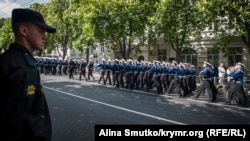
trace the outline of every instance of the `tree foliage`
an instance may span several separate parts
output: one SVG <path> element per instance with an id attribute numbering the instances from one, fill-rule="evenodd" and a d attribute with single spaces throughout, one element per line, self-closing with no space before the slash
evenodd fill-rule
<path id="1" fill-rule="evenodd" d="M 1 28 L 0 29 L 0 49 L 6 50 L 10 44 L 10 43 L 14 41 L 14 35 L 12 31 L 11 25 L 11 21 L 8 17 L 8 19 L 5 19 Z"/>
<path id="2" fill-rule="evenodd" d="M 93 25 L 94 31 L 94 35 L 96 39 L 107 47 L 119 51 L 120 57 L 125 58 L 125 59 L 130 58 L 131 51 L 135 50 L 140 51 L 140 47 L 144 44 L 147 39 L 145 36 L 146 34 L 146 30 L 148 23 L 149 16 L 153 15 L 154 9 L 154 4 L 158 1 L 151 2 L 153 1 L 149 1 L 117 0 L 113 1 L 107 0 L 100 0 L 98 1 L 94 1 L 93 5 L 93 9 L 92 9 L 94 13 L 91 20 L 91 24 Z"/>
<path id="3" fill-rule="evenodd" d="M 194 39 L 200 39 L 201 37 L 201 33 L 207 25 L 207 24 L 208 23 L 204 22 L 205 16 L 202 5 L 202 1 L 198 0 L 163 0 L 159 5 L 153 21 L 155 21 L 155 26 L 157 31 L 159 35 L 159 39 L 162 39 L 168 43 L 170 43 L 172 47 L 178 55 L 176 56 L 176 60 L 179 61 L 181 55 L 180 55 L 185 47 L 190 47 L 190 37 L 192 36 L 196 38 Z"/>
<path id="4" fill-rule="evenodd" d="M 250 1 L 248 0 L 209 0 L 206 4 L 207 10 L 208 15 L 207 18 L 210 19 L 211 23 L 214 23 L 214 32 L 216 36 L 216 40 L 218 41 L 215 45 L 220 47 L 223 51 L 225 53 L 227 53 L 227 45 L 231 43 L 235 38 L 236 37 L 240 37 L 245 44 L 248 51 L 250 54 Z"/>
<path id="5" fill-rule="evenodd" d="M 55 27 L 58 31 L 54 34 L 48 34 L 48 41 L 46 47 L 46 53 L 49 53 L 53 50 L 57 50 L 62 59 L 66 57 L 68 48 L 73 48 L 77 49 L 83 53 L 86 49 L 93 48 L 97 45 L 101 44 L 108 48 L 112 49 L 118 53 L 116 57 L 118 56 L 126 59 L 130 57 L 132 51 L 137 53 L 141 52 L 141 47 L 148 45 L 149 49 L 158 40 L 162 39 L 171 45 L 178 55 L 176 59 L 178 61 L 181 53 L 184 51 L 185 47 L 192 47 L 190 37 L 194 37 L 195 42 L 202 39 L 201 32 L 213 23 L 214 27 L 214 41 L 218 41 L 214 44 L 225 52 L 227 50 L 226 46 L 237 36 L 241 37 L 248 49 L 250 54 L 250 12 L 249 0 L 160 0 L 51 0 L 49 3 L 43 4 L 34 3 L 30 8 L 41 12 L 44 16 L 47 23 Z M 0 48 L 6 49 L 9 43 L 13 41 L 14 37 L 11 31 L 10 19 L 0 19 Z M 38 54 L 42 55 L 43 51 Z M 61 50 L 64 53 L 60 54 Z"/>

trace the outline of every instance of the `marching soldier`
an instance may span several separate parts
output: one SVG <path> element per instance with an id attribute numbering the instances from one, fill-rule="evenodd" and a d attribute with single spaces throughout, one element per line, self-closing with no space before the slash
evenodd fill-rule
<path id="1" fill-rule="evenodd" d="M 106 85 L 105 76 L 104 78 L 106 68 L 106 64 L 105 59 L 102 59 L 102 63 L 98 65 L 97 64 L 97 68 L 100 68 L 101 75 L 98 81 L 99 85 L 100 83 L 100 81 L 103 80 L 103 84 Z"/>
<path id="2" fill-rule="evenodd" d="M 40 72 L 41 74 L 44 73 L 44 58 L 40 58 L 39 62 L 40 66 Z"/>
<path id="3" fill-rule="evenodd" d="M 111 80 L 111 71 L 112 67 L 111 60 L 109 59 L 107 64 L 105 64 L 106 70 L 106 75 L 105 82 L 107 83 L 109 80 L 109 84 L 112 85 Z"/>
<path id="4" fill-rule="evenodd" d="M 196 90 L 196 69 L 194 65 L 190 65 L 190 75 L 191 79 L 189 87 L 190 87 L 190 91 L 191 93 Z"/>
<path id="5" fill-rule="evenodd" d="M 93 79 L 94 81 L 95 79 L 93 75 L 94 67 L 94 62 L 91 60 L 90 59 L 88 66 L 88 79 L 89 81 L 91 76 Z"/>
<path id="6" fill-rule="evenodd" d="M 80 68 L 81 62 L 79 60 L 75 60 L 75 74 L 76 76 L 79 72 L 80 74 Z"/>
<path id="7" fill-rule="evenodd" d="M 203 65 L 204 69 L 200 72 L 201 76 L 202 74 L 203 80 L 200 86 L 196 89 L 195 94 L 193 97 L 194 99 L 198 99 L 199 95 L 201 94 L 206 90 L 207 90 L 209 97 L 209 102 L 214 102 L 216 100 L 216 96 L 213 89 L 211 85 L 214 82 L 211 82 L 213 77 L 210 67 L 213 66 L 210 63 L 206 62 L 205 61 Z"/>
<path id="8" fill-rule="evenodd" d="M 167 68 L 165 62 L 163 62 L 160 64 L 161 66 L 160 70 L 161 69 L 160 73 L 160 77 L 161 87 L 165 89 L 163 90 L 166 91 L 166 76 Z"/>
<path id="9" fill-rule="evenodd" d="M 82 75 L 84 77 L 87 82 L 86 72 L 87 62 L 83 59 L 81 60 L 80 69 L 79 79 L 81 82 Z"/>
<path id="10" fill-rule="evenodd" d="M 134 89 L 133 88 L 133 69 L 134 69 L 132 64 L 132 60 L 130 59 L 129 58 L 128 63 L 125 67 L 125 71 L 126 71 L 125 75 L 126 81 L 126 88 Z"/>
<path id="11" fill-rule="evenodd" d="M 120 69 L 120 68 L 118 59 L 116 59 L 112 67 L 112 71 L 114 72 L 114 86 L 115 84 L 118 89 L 120 85 L 119 79 Z"/>
<path id="12" fill-rule="evenodd" d="M 62 73 L 62 68 L 63 62 L 60 58 L 57 63 L 58 65 L 58 74 L 61 75 Z"/>
<path id="13" fill-rule="evenodd" d="M 181 82 L 181 87 L 183 91 L 183 95 L 184 97 L 188 95 L 189 93 L 188 82 L 188 78 L 189 70 L 187 68 L 186 63 L 182 63 L 180 68 L 182 77 Z"/>
<path id="14" fill-rule="evenodd" d="M 49 59 L 47 57 L 44 62 L 45 74 L 46 76 L 49 72 Z"/>
<path id="15" fill-rule="evenodd" d="M 54 59 L 52 59 L 51 64 L 52 70 L 52 74 L 55 75 L 56 74 L 57 66 L 57 61 L 54 57 Z"/>
<path id="16" fill-rule="evenodd" d="M 243 88 L 244 82 L 244 73 L 243 68 L 244 70 L 245 65 L 241 63 L 237 63 L 237 66 L 236 64 L 235 69 L 236 71 L 230 75 L 231 77 L 232 82 L 229 88 L 228 92 L 227 101 L 226 99 L 226 104 L 230 104 L 232 99 L 234 98 L 236 100 L 237 104 L 241 105 L 245 105 L 247 100 L 247 98 Z"/>
<path id="17" fill-rule="evenodd" d="M 134 77 L 133 76 L 134 87 L 137 89 L 139 89 L 140 79 L 139 80 L 140 69 L 138 68 L 142 65 L 136 60 L 133 62 L 135 62 L 134 67 L 134 75 L 133 73 Z"/>
<path id="18" fill-rule="evenodd" d="M 67 75 L 68 63 L 69 62 L 65 59 L 64 58 L 63 65 L 63 71 L 65 75 Z"/>
<path id="19" fill-rule="evenodd" d="M 138 70 L 139 76 L 138 76 L 140 88 L 143 89 L 144 87 L 144 83 L 143 79 L 146 67 L 145 63 L 146 64 L 147 63 L 142 61 L 140 66 L 138 66 Z"/>
<path id="20" fill-rule="evenodd" d="M 74 74 L 75 65 L 75 61 L 74 63 L 73 59 L 70 59 L 69 64 L 69 79 L 74 79 L 73 72 Z"/>
<path id="21" fill-rule="evenodd" d="M 150 71 L 150 70 L 152 66 L 151 62 L 148 62 L 145 72 L 144 76 L 143 77 L 144 81 L 143 79 L 144 83 L 145 85 L 146 83 L 146 89 L 148 92 L 151 87 L 151 85 L 152 75 L 153 75 Z"/>
<path id="22" fill-rule="evenodd" d="M 124 87 L 124 77 L 123 79 L 125 72 L 125 64 L 126 66 L 125 61 L 123 58 L 120 62 L 119 66 L 120 68 L 120 74 L 119 79 L 121 87 Z"/>
<path id="23" fill-rule="evenodd" d="M 178 66 L 177 67 L 177 63 L 178 62 L 174 61 L 172 63 L 172 68 L 170 69 L 170 73 L 173 74 L 173 78 L 174 77 L 170 83 L 169 87 L 166 93 L 168 96 L 175 88 L 177 92 L 179 96 L 179 97 L 183 97 L 183 95 L 181 91 L 181 80 L 182 78 L 180 70 Z"/>
<path id="24" fill-rule="evenodd" d="M 160 80 L 161 73 L 159 64 L 157 64 L 161 62 L 155 61 L 154 60 L 154 64 L 151 68 L 150 71 L 152 75 L 152 84 L 151 88 L 156 87 L 158 95 L 159 94 L 162 92 L 162 88 Z"/>

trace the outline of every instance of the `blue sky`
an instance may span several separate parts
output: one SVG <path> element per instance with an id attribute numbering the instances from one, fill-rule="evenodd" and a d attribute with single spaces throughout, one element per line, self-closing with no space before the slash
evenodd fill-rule
<path id="1" fill-rule="evenodd" d="M 11 15 L 11 13 L 12 9 L 17 8 L 28 8 L 31 4 L 36 3 L 47 3 L 51 0 L 0 0 L 0 18 L 4 17 L 7 18 L 5 17 L 10 17 Z"/>

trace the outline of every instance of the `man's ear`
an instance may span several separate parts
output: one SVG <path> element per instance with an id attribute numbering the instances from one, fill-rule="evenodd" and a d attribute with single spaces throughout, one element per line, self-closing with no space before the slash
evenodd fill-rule
<path id="1" fill-rule="evenodd" d="M 19 31 L 22 36 L 26 37 L 28 34 L 28 27 L 27 27 L 23 25 L 19 27 Z"/>

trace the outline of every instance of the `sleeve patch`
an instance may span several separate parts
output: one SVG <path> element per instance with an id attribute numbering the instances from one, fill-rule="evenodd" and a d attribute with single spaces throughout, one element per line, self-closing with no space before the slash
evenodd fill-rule
<path id="1" fill-rule="evenodd" d="M 24 95 L 27 97 L 31 97 L 35 95 L 36 94 L 37 86 L 37 82 L 31 82 L 29 81 L 25 83 L 24 88 Z"/>

